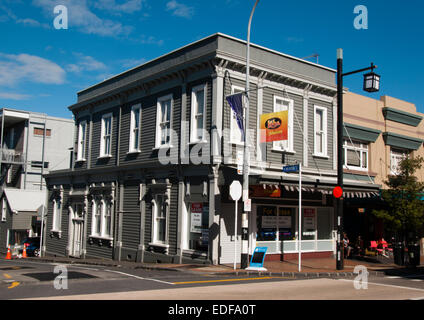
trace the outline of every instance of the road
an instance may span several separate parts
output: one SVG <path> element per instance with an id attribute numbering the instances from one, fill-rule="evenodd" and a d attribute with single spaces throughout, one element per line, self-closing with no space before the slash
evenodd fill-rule
<path id="1" fill-rule="evenodd" d="M 424 299 L 424 275 L 410 275 L 406 277 L 372 276 L 368 277 L 367 288 L 355 289 L 354 282 L 355 278 L 325 278 L 297 279 L 275 276 L 256 276 L 215 275 L 206 272 L 150 270 L 81 265 L 61 265 L 23 260 L 0 260 L 0 299 L 40 299 L 73 300 L 101 300 L 106 299 L 118 300 L 122 299 L 129 300 L 310 300 L 385 300 Z M 67 275 L 67 282 L 59 278 L 64 275 L 62 267 L 66 267 Z"/>

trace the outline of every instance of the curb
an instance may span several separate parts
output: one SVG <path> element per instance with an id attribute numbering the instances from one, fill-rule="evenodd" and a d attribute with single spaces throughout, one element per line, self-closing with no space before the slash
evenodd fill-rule
<path id="1" fill-rule="evenodd" d="M 269 276 L 284 277 L 296 279 L 329 278 L 354 277 L 359 274 L 352 272 L 266 272 L 244 271 L 236 271 L 232 272 L 219 272 L 221 273 L 215 272 L 211 274 L 218 275 L 248 275 Z M 368 271 L 368 275 L 379 276 L 384 276 L 384 271 Z"/>

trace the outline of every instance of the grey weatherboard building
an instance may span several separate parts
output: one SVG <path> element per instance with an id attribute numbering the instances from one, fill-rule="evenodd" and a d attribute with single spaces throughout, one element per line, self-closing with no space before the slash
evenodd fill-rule
<path id="1" fill-rule="evenodd" d="M 240 134 L 225 96 L 244 89 L 246 42 L 229 36 L 217 33 L 164 55 L 79 92 L 77 103 L 69 107 L 75 117 L 74 155 L 71 169 L 51 172 L 46 176 L 49 191 L 44 253 L 50 255 L 150 262 L 231 263 L 234 258 L 234 239 L 234 202 L 228 197 L 228 188 L 232 181 L 243 177 L 237 173 L 240 142 Z M 331 192 L 336 182 L 335 85 L 335 70 L 255 45 L 251 45 L 250 129 L 251 133 L 250 176 L 252 212 L 249 218 L 249 254 L 256 245 L 267 246 L 269 260 L 296 254 L 298 175 L 282 173 L 282 165 L 301 162 L 304 169 L 304 202 L 306 219 L 302 247 L 306 255 L 330 255 L 334 253 L 335 221 Z M 259 115 L 280 110 L 289 110 L 289 142 L 260 144 Z M 370 182 L 345 179 L 345 190 L 375 191 L 379 188 Z"/>

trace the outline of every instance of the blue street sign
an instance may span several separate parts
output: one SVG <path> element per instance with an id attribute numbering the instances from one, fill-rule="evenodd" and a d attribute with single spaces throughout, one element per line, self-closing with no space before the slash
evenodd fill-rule
<path id="1" fill-rule="evenodd" d="M 294 172 L 298 172 L 299 170 L 299 164 L 295 165 L 293 165 L 285 166 L 283 167 L 282 171 L 286 173 Z"/>
<path id="2" fill-rule="evenodd" d="M 265 256 L 267 249 L 267 247 L 256 247 L 251 258 L 250 266 L 248 267 L 259 268 L 263 268 L 263 264 L 264 262 Z"/>

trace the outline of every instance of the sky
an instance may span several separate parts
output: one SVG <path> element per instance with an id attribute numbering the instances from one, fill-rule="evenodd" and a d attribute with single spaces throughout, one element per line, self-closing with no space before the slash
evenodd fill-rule
<path id="1" fill-rule="evenodd" d="M 255 1 L 251 0 L 62 0 L 0 0 L 0 107 L 42 112 L 54 116 L 72 118 L 68 107 L 77 101 L 77 92 L 122 72 L 207 36 L 219 32 L 246 40 L 249 15 Z M 381 92 L 369 94 L 362 90 L 362 76 L 358 74 L 344 77 L 344 86 L 351 91 L 377 99 L 384 94 L 416 104 L 418 111 L 424 113 L 424 91 L 422 87 L 424 71 L 424 0 L 399 1 L 389 0 L 305 0 L 301 1 L 275 0 L 260 0 L 253 18 L 251 33 L 251 42 L 256 44 L 294 56 L 302 58 L 317 54 L 319 64 L 336 69 L 337 48 L 344 48 L 344 72 L 368 67 L 372 61 L 379 68 L 374 71 L 381 75 Z M 57 29 L 54 22 L 63 11 L 54 13 L 54 8 L 59 5 L 65 6 L 68 14 L 68 29 Z M 365 6 L 367 13 L 367 29 L 357 29 L 353 22 L 365 11 L 353 12 L 358 5 Z M 317 62 L 317 57 L 311 57 L 308 61 Z M 360 23 L 365 26 L 363 18 Z"/>

